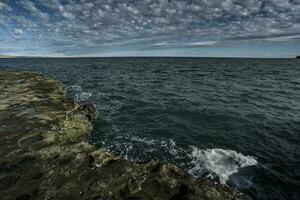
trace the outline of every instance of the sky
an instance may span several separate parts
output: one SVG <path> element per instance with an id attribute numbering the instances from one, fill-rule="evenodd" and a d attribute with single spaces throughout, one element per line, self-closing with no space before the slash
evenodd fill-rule
<path id="1" fill-rule="evenodd" d="M 6 55 L 72 57 L 77 56 L 176 56 L 223 57 L 294 57 L 300 54 L 300 0 L 96 0 L 0 0 L 0 54 Z"/>

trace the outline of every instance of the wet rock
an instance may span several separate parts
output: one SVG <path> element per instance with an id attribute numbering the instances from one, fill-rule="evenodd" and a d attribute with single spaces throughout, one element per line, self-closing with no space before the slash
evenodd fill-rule
<path id="1" fill-rule="evenodd" d="M 3 175 L 1 176 L 0 177 L 0 191 L 3 190 L 7 189 L 15 184 L 17 180 L 17 177 L 12 175 Z"/>
<path id="2" fill-rule="evenodd" d="M 94 104 L 90 103 L 86 104 L 84 104 L 79 106 L 77 109 L 82 115 L 83 115 L 91 122 L 95 120 L 97 116 L 97 110 Z"/>
<path id="3" fill-rule="evenodd" d="M 100 149 L 95 151 L 91 153 L 90 154 L 90 165 L 97 167 L 102 167 L 118 160 L 120 159 L 112 155 L 105 150 L 104 149 Z"/>
<path id="4" fill-rule="evenodd" d="M 43 140 L 44 139 L 43 136 L 39 135 L 32 135 L 34 136 L 25 137 L 27 138 L 22 138 L 19 143 L 20 143 L 21 146 L 29 146 L 34 144 L 38 142 Z"/>
<path id="5" fill-rule="evenodd" d="M 186 199 L 193 200 L 228 200 L 244 200 L 249 198 L 241 193 L 230 188 L 207 180 L 197 181 L 173 165 L 160 163 L 153 161 L 142 163 L 136 163 L 116 157 L 104 149 L 98 149 L 87 142 L 92 128 L 91 122 L 98 116 L 95 106 L 88 104 L 77 105 L 65 96 L 65 89 L 59 82 L 35 73 L 23 72 L 0 71 L 0 109 L 1 113 L 0 134 L 0 195 L 2 200 L 21 199 L 50 199 L 119 200 L 129 199 L 134 200 L 182 200 Z"/>

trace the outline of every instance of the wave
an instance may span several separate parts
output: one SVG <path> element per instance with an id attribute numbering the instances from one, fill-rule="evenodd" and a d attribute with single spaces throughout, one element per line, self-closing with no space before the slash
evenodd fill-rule
<path id="1" fill-rule="evenodd" d="M 81 86 L 73 85 L 65 88 L 65 93 L 66 97 L 70 99 L 76 103 L 89 102 L 92 96 L 92 94 L 87 92 L 84 92 Z"/>
<path id="2" fill-rule="evenodd" d="M 197 178 L 202 177 L 209 178 L 214 180 L 218 179 L 222 184 L 226 184 L 230 176 L 238 172 L 242 168 L 257 165 L 258 161 L 252 156 L 246 156 L 233 150 L 215 149 L 200 149 L 196 147 L 186 148 L 179 147 L 173 139 L 163 140 L 165 139 L 154 139 L 150 138 L 126 135 L 117 135 L 112 143 L 111 137 L 107 140 L 106 147 L 126 159 L 143 161 L 144 158 L 153 159 L 171 162 L 187 170 L 189 173 Z M 247 179 L 247 177 L 243 177 L 240 179 Z"/>
<path id="3" fill-rule="evenodd" d="M 193 167 L 189 171 L 192 175 L 197 176 L 208 173 L 207 178 L 214 178 L 218 177 L 222 184 L 226 184 L 230 176 L 238 172 L 240 168 L 257 165 L 258 161 L 252 156 L 246 156 L 233 150 L 215 149 L 209 149 L 203 150 L 196 147 L 192 147 L 192 151 L 190 155 L 191 159 L 192 159 L 191 163 Z"/>

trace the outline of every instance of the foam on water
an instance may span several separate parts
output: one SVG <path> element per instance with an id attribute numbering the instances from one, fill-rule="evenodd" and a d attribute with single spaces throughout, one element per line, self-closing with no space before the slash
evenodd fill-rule
<path id="1" fill-rule="evenodd" d="M 129 137 L 129 141 L 130 140 L 133 142 L 138 142 L 143 143 L 147 145 L 155 145 L 157 142 L 157 140 L 149 139 L 136 136 L 132 136 L 134 137 Z"/>
<path id="2" fill-rule="evenodd" d="M 226 184 L 226 183 L 231 175 L 238 172 L 239 169 L 249 166 L 257 165 L 257 161 L 254 157 L 250 156 L 246 156 L 241 153 L 232 150 L 216 149 L 209 149 L 203 150 L 196 147 L 192 147 L 192 152 L 190 156 L 193 160 L 191 162 L 193 166 L 189 171 L 192 175 L 198 176 L 207 172 L 210 174 L 206 177 L 214 178 L 218 176 L 221 183 Z"/>
<path id="3" fill-rule="evenodd" d="M 68 98 L 77 103 L 85 102 L 89 101 L 92 96 L 92 94 L 87 92 L 84 92 L 81 86 L 73 85 L 65 88 L 65 94 Z"/>
<path id="4" fill-rule="evenodd" d="M 165 139 L 152 139 L 144 137 L 125 135 L 117 135 L 113 143 L 111 143 L 111 138 L 104 143 L 105 147 L 113 152 L 117 153 L 126 159 L 143 161 L 143 158 L 160 159 L 152 156 L 159 152 L 163 152 L 169 155 L 170 158 L 170 162 L 176 161 L 175 164 L 184 168 L 192 175 L 196 177 L 204 177 L 213 179 L 218 178 L 221 183 L 224 184 L 228 181 L 230 176 L 238 172 L 240 168 L 256 165 L 258 160 L 251 156 L 246 156 L 233 150 L 215 149 L 200 149 L 196 147 L 186 148 L 179 147 L 173 139 L 163 140 Z M 139 157 L 137 153 L 142 146 L 143 150 Z M 165 159 L 160 161 L 166 161 Z"/>

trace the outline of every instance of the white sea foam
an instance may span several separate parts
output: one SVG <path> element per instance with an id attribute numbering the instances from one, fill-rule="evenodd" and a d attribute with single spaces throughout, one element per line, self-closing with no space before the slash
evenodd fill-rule
<path id="1" fill-rule="evenodd" d="M 143 138 L 136 136 L 132 136 L 134 137 L 130 137 L 129 139 L 134 142 L 138 142 L 143 143 L 149 145 L 153 145 L 157 143 L 157 141 L 152 139 Z"/>
<path id="2" fill-rule="evenodd" d="M 226 184 L 230 176 L 238 172 L 240 168 L 256 165 L 258 161 L 252 156 L 246 156 L 233 150 L 215 149 L 200 149 L 196 147 L 191 147 L 191 149 L 180 148 L 173 139 L 163 140 L 165 139 L 155 139 L 124 134 L 125 135 L 119 135 L 115 137 L 116 140 L 108 145 L 105 145 L 108 149 L 117 150 L 123 158 L 133 160 L 144 160 L 140 156 L 155 159 L 171 162 L 175 162 L 176 165 L 181 166 L 189 171 L 189 173 L 196 177 L 200 177 L 207 174 L 207 178 L 218 178 L 222 184 Z M 151 157 L 151 155 L 155 155 L 155 152 L 161 152 L 163 156 L 161 157 Z M 140 147 L 143 152 L 136 153 Z"/>
<path id="3" fill-rule="evenodd" d="M 104 144 L 108 149 L 117 150 L 120 155 L 127 159 L 127 158 L 137 160 L 143 158 L 135 157 L 137 149 L 141 150 L 138 154 L 143 156 L 144 157 L 152 158 L 151 156 L 152 153 L 157 152 L 162 152 L 162 154 L 167 155 L 171 155 L 170 159 L 175 158 L 187 157 L 186 156 L 186 152 L 182 149 L 176 146 L 176 144 L 174 140 L 170 139 L 166 140 L 162 139 L 155 139 L 144 137 L 135 136 L 131 136 L 127 134 L 123 134 L 121 135 L 115 136 L 115 140 L 112 142 L 108 142 Z M 108 138 L 109 141 L 111 141 L 111 138 Z M 162 159 L 160 158 L 153 158 L 154 159 Z"/>
<path id="4" fill-rule="evenodd" d="M 232 150 L 216 149 L 209 149 L 203 150 L 196 147 L 192 147 L 192 152 L 190 156 L 192 159 L 191 163 L 193 166 L 189 171 L 192 175 L 198 176 L 208 171 L 209 173 L 208 177 L 212 177 L 218 176 L 221 183 L 226 184 L 227 180 L 228 180 L 230 175 L 237 173 L 239 169 L 244 167 L 256 165 L 258 162 L 254 157 L 250 156 L 246 156 L 242 154 Z"/>
<path id="5" fill-rule="evenodd" d="M 65 88 L 65 92 L 66 96 L 75 102 L 83 102 L 87 101 L 92 97 L 91 93 L 85 92 L 83 90 L 81 87 L 82 86 L 73 85 L 71 86 L 69 86 Z"/>

